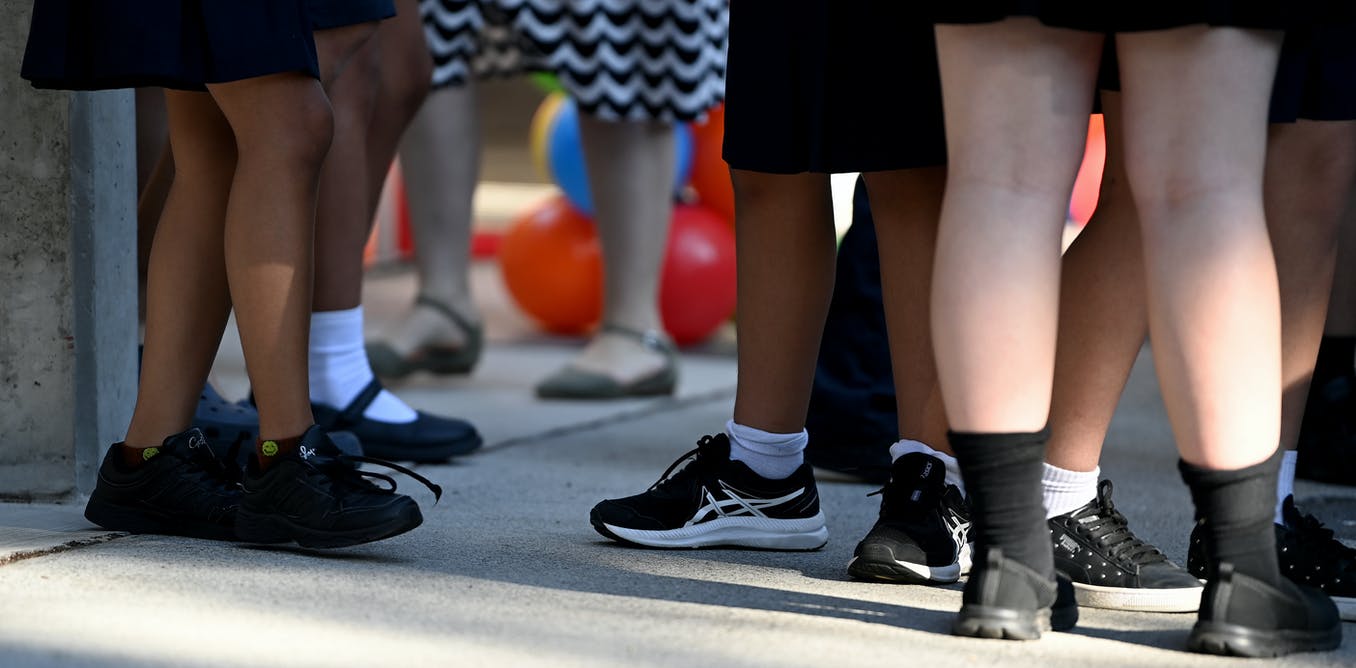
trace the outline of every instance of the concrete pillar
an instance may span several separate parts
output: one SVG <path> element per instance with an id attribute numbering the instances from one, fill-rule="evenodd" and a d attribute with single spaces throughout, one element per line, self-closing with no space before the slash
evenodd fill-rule
<path id="1" fill-rule="evenodd" d="M 72 499 L 91 490 L 102 449 L 122 436 L 134 401 L 136 377 L 135 197 L 133 103 L 130 91 L 87 93 L 36 91 L 18 76 L 28 29 L 31 0 L 0 0 L 0 76 L 0 499 Z"/>

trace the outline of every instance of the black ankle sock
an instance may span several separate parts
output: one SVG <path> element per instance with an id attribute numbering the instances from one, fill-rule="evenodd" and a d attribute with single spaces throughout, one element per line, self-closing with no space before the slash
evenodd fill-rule
<path id="1" fill-rule="evenodd" d="M 1326 336 L 1322 338 L 1314 370 L 1313 383 L 1314 387 L 1320 387 L 1328 381 L 1344 376 L 1349 377 L 1356 376 L 1356 337 L 1348 337 Z"/>
<path id="2" fill-rule="evenodd" d="M 1206 572 L 1212 576 L 1220 562 L 1232 563 L 1236 571 L 1273 584 L 1281 583 L 1273 528 L 1277 482 L 1281 455 L 1279 451 L 1262 463 L 1236 470 L 1206 470 L 1179 460 L 1180 474 L 1189 487 L 1195 505 L 1197 522 L 1202 522 L 1206 551 L 1210 558 Z"/>
<path id="3" fill-rule="evenodd" d="M 972 504 L 973 531 L 976 539 L 976 561 L 987 547 L 999 547 L 1005 556 L 1054 578 L 1053 558 L 1041 492 L 1042 465 L 1049 433 L 1048 428 L 1036 433 L 947 433 L 954 451 Z"/>

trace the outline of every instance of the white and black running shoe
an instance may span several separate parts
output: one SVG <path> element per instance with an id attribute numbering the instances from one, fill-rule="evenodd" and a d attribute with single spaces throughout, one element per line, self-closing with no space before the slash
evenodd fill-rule
<path id="1" fill-rule="evenodd" d="M 780 550 L 814 550 L 826 545 L 828 534 L 810 465 L 804 464 L 785 480 L 772 480 L 761 477 L 741 462 L 731 460 L 729 439 L 724 433 L 701 438 L 697 447 L 673 463 L 655 484 L 639 495 L 602 501 L 591 510 L 590 521 L 597 531 L 608 538 L 640 546 L 670 548 L 737 547 Z"/>
<path id="2" fill-rule="evenodd" d="M 1158 548 L 1144 541 L 1132 532 L 1124 515 L 1117 510 L 1111 500 L 1113 486 L 1110 480 L 1101 480 L 1096 499 L 1072 512 L 1050 518 L 1047 522 L 1053 547 L 1056 569 L 1071 579 L 1079 605 L 1084 607 L 1153 612 L 1192 612 L 1198 609 L 1203 589 L 1201 582 L 1185 569 L 1169 560 Z"/>
<path id="3" fill-rule="evenodd" d="M 970 565 L 970 546 L 968 540 L 970 522 L 968 505 L 957 487 L 946 483 L 944 463 L 938 458 L 922 453 L 909 453 L 894 461 L 890 482 L 878 492 L 882 498 L 879 519 L 866 536 L 857 546 L 847 568 L 851 577 L 862 580 L 923 584 L 947 584 L 957 582 Z"/>

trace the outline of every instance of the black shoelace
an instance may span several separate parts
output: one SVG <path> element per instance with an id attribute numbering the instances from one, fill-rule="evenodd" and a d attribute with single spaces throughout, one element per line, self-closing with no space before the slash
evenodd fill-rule
<path id="1" fill-rule="evenodd" d="M 697 443 L 698 447 L 684 454 L 671 464 L 654 484 L 650 486 L 651 491 L 666 488 L 710 467 L 711 463 L 727 459 L 729 451 L 728 437 L 723 434 L 703 436 Z"/>
<path id="2" fill-rule="evenodd" d="M 1312 556 L 1319 560 L 1319 564 L 1329 577 L 1356 569 L 1356 549 L 1347 546 L 1336 539 L 1334 531 L 1328 528 L 1315 516 L 1301 513 L 1295 508 L 1293 513 L 1286 513 L 1286 519 L 1296 544 L 1308 550 Z"/>
<path id="3" fill-rule="evenodd" d="M 326 477 L 337 490 L 362 493 L 395 494 L 397 487 L 395 479 L 385 474 L 358 468 L 354 465 L 364 463 L 382 466 L 406 475 L 427 487 L 435 496 L 435 505 L 441 498 L 443 488 L 408 468 L 380 459 L 364 456 L 341 454 L 320 456 L 306 460 Z M 388 486 L 376 485 L 373 480 L 383 480 Z"/>
<path id="4" fill-rule="evenodd" d="M 1098 495 L 1098 503 L 1090 513 L 1076 514 L 1072 517 L 1095 539 L 1106 547 L 1110 557 L 1141 566 L 1167 561 L 1167 557 L 1155 547 L 1147 544 L 1129 529 L 1127 518 L 1116 509 L 1111 499 L 1111 481 L 1104 480 L 1099 484 Z"/>

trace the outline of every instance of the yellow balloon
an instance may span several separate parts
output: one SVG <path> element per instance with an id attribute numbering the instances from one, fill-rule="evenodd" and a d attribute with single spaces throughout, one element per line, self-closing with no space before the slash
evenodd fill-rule
<path id="1" fill-rule="evenodd" d="M 534 167 L 542 179 L 546 181 L 552 181 L 547 152 L 548 141 L 552 126 L 566 97 L 563 92 L 554 92 L 547 95 L 534 114 L 530 126 L 530 148 Z"/>

